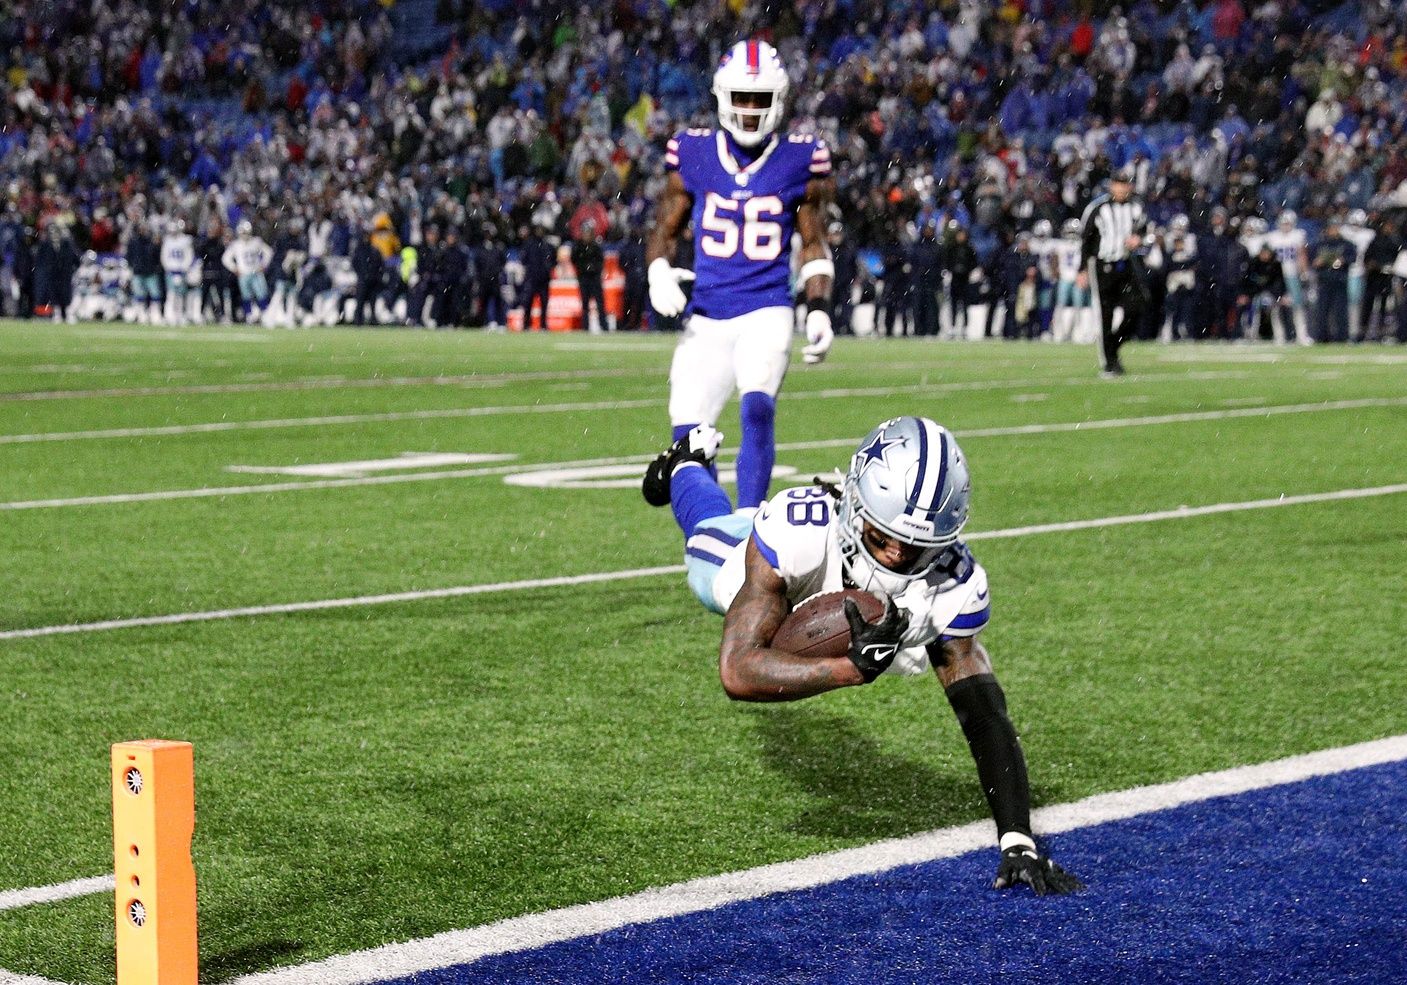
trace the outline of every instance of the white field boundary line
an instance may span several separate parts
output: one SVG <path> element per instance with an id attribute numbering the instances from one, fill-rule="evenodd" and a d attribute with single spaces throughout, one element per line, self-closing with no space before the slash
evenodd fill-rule
<path id="1" fill-rule="evenodd" d="M 21 639 L 151 626 L 169 625 L 357 607 L 606 582 L 684 573 L 684 565 L 662 566 L 493 583 L 489 583 L 371 595 L 179 613 L 15 629 L 0 631 L 0 640 Z M 1230 502 L 1136 514 L 1040 524 L 971 533 L 964 539 L 970 542 L 1066 532 L 1324 502 L 1343 501 L 1407 493 L 1407 482 L 1388 486 L 1340 490 L 1239 502 Z"/>
<path id="2" fill-rule="evenodd" d="M 300 965 L 247 975 L 234 980 L 233 985 L 357 985 L 468 963 L 493 955 L 529 950 L 626 926 L 711 910 L 726 905 L 952 857 L 993 846 L 993 834 L 990 819 L 961 826 L 647 890 L 633 895 L 506 919 L 479 927 L 446 932 L 418 940 L 382 946 Z M 1407 759 L 1407 735 L 1390 738 L 1090 797 L 1077 802 L 1037 809 L 1032 818 L 1036 830 L 1050 836 L 1186 805 Z"/>
<path id="3" fill-rule="evenodd" d="M 17 444 L 41 442 L 176 435 L 233 431 L 326 426 L 416 420 L 465 418 L 509 414 L 608 411 L 666 405 L 663 396 L 628 400 L 489 406 L 315 416 L 315 417 L 206 422 L 187 424 L 0 435 L 0 444 Z M 787 401 L 947 393 L 1004 389 L 1029 389 L 1039 386 L 1077 386 L 1089 383 L 1089 377 L 1070 377 L 1056 380 L 992 380 L 949 383 L 920 383 L 891 387 L 836 388 L 788 392 Z M 1176 382 L 1198 378 L 1198 374 L 1158 374 L 1146 376 L 1127 376 L 1125 381 Z M 1234 371 L 1222 374 L 1206 374 L 1211 378 L 1245 379 L 1250 374 Z"/>
<path id="4" fill-rule="evenodd" d="M 108 891 L 115 890 L 115 880 L 112 874 L 76 879 L 68 882 L 24 889 L 0 891 L 0 912 L 27 906 L 58 901 Z"/>
<path id="5" fill-rule="evenodd" d="M 334 479 L 205 487 L 32 500 L 0 502 L 0 511 L 61 508 L 205 498 L 458 479 L 509 474 L 648 462 L 654 455 L 638 455 L 548 463 L 527 464 Z M 1074 422 L 1059 422 L 960 430 L 955 433 L 962 439 L 1092 431 L 1134 427 L 1382 407 L 1407 406 L 1407 397 L 1368 398 L 1304 404 L 1250 407 Z M 858 436 L 778 444 L 777 451 L 799 451 L 841 447 L 853 448 Z"/>
<path id="6" fill-rule="evenodd" d="M 497 387 L 519 382 L 540 382 L 640 375 L 638 370 L 619 368 L 582 369 L 581 370 L 508 372 L 491 374 L 465 374 L 418 376 L 370 377 L 323 376 L 281 381 L 263 381 L 238 383 L 67 390 L 24 391 L 0 394 L 0 401 L 35 401 L 119 397 L 255 393 L 328 389 L 372 389 L 413 386 Z"/>

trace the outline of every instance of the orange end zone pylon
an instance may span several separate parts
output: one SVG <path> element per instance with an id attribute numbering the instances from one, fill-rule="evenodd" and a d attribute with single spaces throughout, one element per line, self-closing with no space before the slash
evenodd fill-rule
<path id="1" fill-rule="evenodd" d="M 197 985 L 196 883 L 191 851 L 194 822 L 193 746 L 187 741 L 143 740 L 112 745 L 111 761 L 113 809 L 117 985 Z"/>

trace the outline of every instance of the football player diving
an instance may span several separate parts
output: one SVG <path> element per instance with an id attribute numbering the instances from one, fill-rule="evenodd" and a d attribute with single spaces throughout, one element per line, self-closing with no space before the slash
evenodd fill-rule
<path id="1" fill-rule="evenodd" d="M 805 362 L 823 361 L 833 339 L 829 301 L 834 270 L 825 234 L 827 207 L 834 195 L 829 148 L 814 135 L 779 133 L 789 82 L 777 51 L 763 41 L 744 41 L 729 49 L 714 77 L 719 129 L 690 129 L 669 140 L 666 155 L 667 182 L 645 244 L 650 304 L 665 317 L 689 314 L 671 367 L 669 411 L 675 441 L 701 424 L 714 425 L 735 387 L 740 394 L 741 440 L 737 464 L 739 509 L 757 508 L 766 497 L 774 462 L 776 399 L 788 366 L 795 317 L 790 279 L 793 232 L 801 237 L 797 285 L 807 304 Z M 671 266 L 679 239 L 690 220 L 695 228 L 693 270 Z M 668 478 L 656 474 L 643 489 L 652 506 L 668 503 Z M 693 280 L 691 297 L 680 285 Z"/>
<path id="2" fill-rule="evenodd" d="M 748 701 L 792 701 L 843 687 L 866 685 L 883 674 L 915 675 L 932 667 L 965 735 L 997 829 L 1000 859 L 993 887 L 1000 889 L 1024 883 L 1040 895 L 1076 891 L 1081 882 L 1039 851 L 1031 830 L 1029 789 L 1024 755 L 989 657 L 977 636 L 991 617 L 987 575 L 960 538 L 969 510 L 970 482 L 966 461 L 952 434 L 931 420 L 906 415 L 880 423 L 861 442 L 838 489 L 819 480 L 813 486 L 783 490 L 754 513 L 735 511 L 710 470 L 722 438 L 712 426 L 699 426 L 660 455 L 652 467 L 667 478 L 674 515 L 684 535 L 688 584 L 703 606 L 725 616 L 720 653 L 720 679 L 729 698 Z M 850 598 L 843 605 L 852 631 L 848 655 L 829 658 L 802 657 L 769 646 L 790 610 L 810 596 L 848 588 L 870 592 L 886 605 L 878 622 L 866 622 Z"/>

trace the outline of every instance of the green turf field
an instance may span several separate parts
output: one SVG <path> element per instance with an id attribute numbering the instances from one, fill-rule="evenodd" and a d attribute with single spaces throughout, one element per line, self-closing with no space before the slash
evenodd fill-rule
<path id="1" fill-rule="evenodd" d="M 719 620 L 702 612 L 676 573 L 534 589 L 513 582 L 679 564 L 682 544 L 669 512 L 645 507 L 636 489 L 509 485 L 508 473 L 618 464 L 632 478 L 663 443 L 670 338 L 0 324 L 0 747 L 0 892 L 111 872 L 108 745 L 158 735 L 196 743 L 202 965 L 209 980 L 986 817 L 967 749 L 935 682 L 891 680 L 789 706 L 732 706 L 715 679 Z M 1405 732 L 1407 492 L 1139 523 L 973 541 L 994 590 L 994 618 L 985 635 L 1025 744 L 1037 804 Z M 1391 348 L 1129 347 L 1126 380 L 1099 381 L 1090 348 L 841 340 L 823 367 L 795 367 L 779 404 L 779 462 L 805 476 L 845 464 L 851 444 L 883 417 L 928 414 L 956 431 L 973 468 L 973 535 L 1027 526 L 1407 483 L 1407 352 Z M 0 968 L 89 984 L 113 981 L 110 894 L 0 911 Z M 47 635 L 15 633 L 73 624 L 476 585 L 502 588 L 459 597 Z M 269 470 L 394 458 L 407 453 L 517 456 L 511 459 L 311 475 Z M 720 425 L 735 448 L 735 404 Z"/>

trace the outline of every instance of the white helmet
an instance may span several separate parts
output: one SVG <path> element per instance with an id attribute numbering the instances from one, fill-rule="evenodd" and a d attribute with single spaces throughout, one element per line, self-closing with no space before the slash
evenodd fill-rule
<path id="1" fill-rule="evenodd" d="M 247 220 L 242 220 L 238 223 L 237 230 L 237 234 L 241 236 L 248 236 L 252 234 L 253 230 L 252 223 Z"/>
<path id="2" fill-rule="evenodd" d="M 855 588 L 895 595 L 939 566 L 957 540 L 969 514 L 970 480 L 966 462 L 953 436 L 930 419 L 910 416 L 888 420 L 872 430 L 860 444 L 843 482 L 837 513 L 837 538 L 844 572 Z M 866 524 L 904 544 L 921 549 L 901 572 L 879 564 L 864 543 Z"/>
<path id="3" fill-rule="evenodd" d="M 1069 218 L 1062 225 L 1062 236 L 1067 239 L 1080 239 L 1082 232 L 1082 228 L 1080 220 L 1075 218 Z"/>
<path id="4" fill-rule="evenodd" d="M 1278 227 L 1282 230 L 1290 230 L 1296 227 L 1298 220 L 1296 212 L 1290 209 L 1285 209 L 1279 213 L 1277 220 Z"/>
<path id="5" fill-rule="evenodd" d="M 712 92 L 717 99 L 720 125 L 742 146 L 753 147 L 762 143 L 777 129 L 782 117 L 789 81 L 786 71 L 775 49 L 766 42 L 750 40 L 736 43 L 724 56 L 714 76 Z M 764 106 L 738 106 L 734 97 L 744 93 L 768 97 Z M 756 129 L 748 129 L 743 123 L 756 120 Z"/>
<path id="6" fill-rule="evenodd" d="M 1036 222 L 1033 227 L 1033 235 L 1037 238 L 1050 238 L 1053 233 L 1052 223 L 1046 219 L 1041 219 Z"/>

